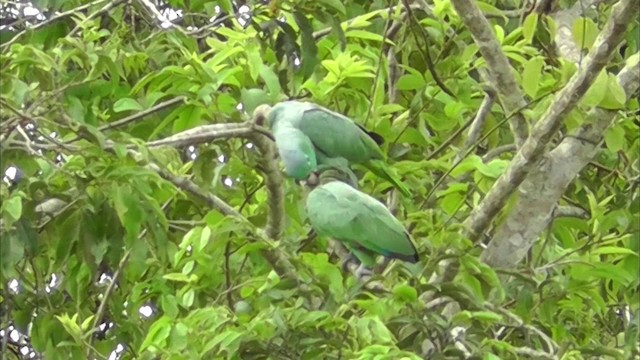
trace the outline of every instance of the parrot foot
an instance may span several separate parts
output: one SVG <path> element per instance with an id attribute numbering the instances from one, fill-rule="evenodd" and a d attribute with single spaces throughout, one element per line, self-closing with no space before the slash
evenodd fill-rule
<path id="1" fill-rule="evenodd" d="M 364 278 L 368 278 L 372 276 L 374 274 L 373 273 L 370 269 L 366 268 L 363 264 L 359 264 L 361 265 L 356 269 L 355 274 L 356 278 L 359 280 L 363 280 Z"/>
<path id="2" fill-rule="evenodd" d="M 353 263 L 356 265 L 360 264 L 358 259 L 351 253 L 349 253 L 349 256 L 344 259 L 341 265 L 343 272 L 349 272 L 349 266 L 352 262 Z"/>

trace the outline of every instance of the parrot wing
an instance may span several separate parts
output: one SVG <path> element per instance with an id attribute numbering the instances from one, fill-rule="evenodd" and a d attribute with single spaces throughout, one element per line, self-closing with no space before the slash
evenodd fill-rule
<path id="1" fill-rule="evenodd" d="M 312 191 L 307 198 L 307 214 L 310 222 L 318 233 L 329 236 L 354 246 L 360 247 L 390 258 L 395 258 L 414 263 L 419 260 L 417 251 L 404 227 L 389 211 L 384 205 L 374 198 L 338 181 L 334 181 L 321 186 Z"/>
<path id="2" fill-rule="evenodd" d="M 372 159 L 383 159 L 384 155 L 373 137 L 366 132 L 352 120 L 342 115 L 318 106 L 315 106 L 304 111 L 304 113 L 297 127 L 309 137 L 316 148 L 325 154 L 329 157 L 342 157 L 353 163 L 362 163 Z"/>

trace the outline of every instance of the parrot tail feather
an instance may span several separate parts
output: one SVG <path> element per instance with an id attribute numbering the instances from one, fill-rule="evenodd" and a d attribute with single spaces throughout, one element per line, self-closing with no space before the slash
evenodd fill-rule
<path id="1" fill-rule="evenodd" d="M 411 255 L 400 254 L 396 253 L 392 253 L 390 254 L 385 256 L 389 258 L 396 259 L 397 259 L 411 263 L 416 263 L 420 261 L 418 253 L 415 253 Z"/>
<path id="2" fill-rule="evenodd" d="M 408 187 L 399 179 L 398 175 L 393 172 L 383 161 L 379 160 L 371 160 L 364 164 L 368 169 L 378 176 L 388 181 L 402 193 L 406 197 L 411 197 L 412 194 Z"/>

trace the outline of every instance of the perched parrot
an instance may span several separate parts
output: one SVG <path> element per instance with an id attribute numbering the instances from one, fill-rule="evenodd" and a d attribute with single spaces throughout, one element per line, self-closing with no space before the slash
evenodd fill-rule
<path id="1" fill-rule="evenodd" d="M 309 222 L 318 235 L 330 237 L 343 243 L 360 262 L 360 266 L 355 274 L 359 277 L 376 264 L 376 256 L 380 255 L 390 258 L 415 263 L 419 261 L 418 253 L 408 233 L 400 221 L 394 217 L 388 209 L 378 200 L 356 189 L 357 184 L 355 176 L 348 168 L 339 166 L 327 166 L 319 172 L 319 185 L 308 194 L 306 201 L 306 209 Z"/>
<path id="2" fill-rule="evenodd" d="M 368 131 L 349 118 L 320 106 L 309 102 L 293 101 L 287 101 L 279 103 L 272 107 L 265 105 L 259 106 L 254 112 L 254 118 L 260 118 L 264 119 L 274 136 L 281 157 L 288 175 L 300 180 L 314 171 L 316 166 L 320 164 L 330 164 L 330 158 L 344 158 L 351 164 L 361 164 L 377 175 L 391 183 L 402 192 L 404 196 L 411 197 L 411 192 L 392 171 L 384 161 L 384 155 L 379 146 L 384 140 L 380 135 Z M 299 134 L 294 129 L 300 130 Z"/>

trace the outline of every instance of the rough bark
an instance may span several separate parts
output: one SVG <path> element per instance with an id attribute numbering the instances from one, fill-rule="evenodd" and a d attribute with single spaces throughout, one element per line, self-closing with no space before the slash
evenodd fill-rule
<path id="1" fill-rule="evenodd" d="M 487 64 L 490 80 L 495 87 L 502 105 L 506 113 L 510 114 L 515 113 L 509 123 L 517 148 L 521 147 L 528 135 L 528 126 L 524 117 L 519 111 L 527 105 L 520 88 L 516 82 L 509 62 L 494 34 L 490 24 L 477 5 L 472 0 L 451 0 L 452 4 L 471 34 Z"/>
<path id="2" fill-rule="evenodd" d="M 495 235 L 482 255 L 482 260 L 495 267 L 508 268 L 515 267 L 525 256 L 540 234 L 548 225 L 552 218 L 557 203 L 575 177 L 592 159 L 599 149 L 603 136 L 615 117 L 616 112 L 595 108 L 590 111 L 585 124 L 573 136 L 565 138 L 560 144 L 544 157 L 536 169 L 532 171 L 520 187 L 517 201 L 504 222 L 498 229 Z M 630 63 L 618 74 L 617 79 L 625 91 L 627 98 L 637 91 L 640 81 L 640 69 L 638 62 Z"/>
<path id="3" fill-rule="evenodd" d="M 497 181 L 478 207 L 473 210 L 464 224 L 467 229 L 469 238 L 475 240 L 486 229 L 510 196 L 532 170 L 545 153 L 545 147 L 560 128 L 566 115 L 570 112 L 584 95 L 601 70 L 605 67 L 611 55 L 617 47 L 624 36 L 627 26 L 636 14 L 634 0 L 621 0 L 614 7 L 610 18 L 605 27 L 596 40 L 593 48 L 586 58 L 584 67 L 571 78 L 569 82 L 556 96 L 552 104 L 532 130 L 530 136 L 521 147 L 505 172 Z"/>
<path id="4" fill-rule="evenodd" d="M 579 63 L 582 57 L 581 51 L 578 45 L 574 42 L 572 28 L 574 23 L 582 14 L 584 9 L 596 5 L 604 0 L 589 0 L 584 2 L 578 1 L 570 8 L 560 10 L 551 14 L 550 15 L 557 25 L 557 31 L 554 39 L 557 51 L 564 58 L 575 63 Z"/>

